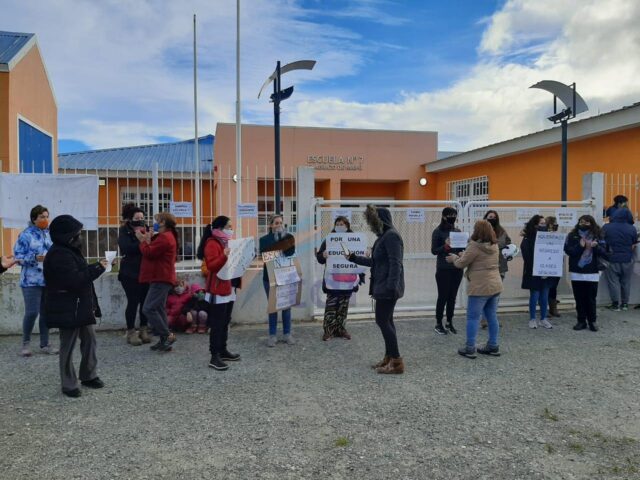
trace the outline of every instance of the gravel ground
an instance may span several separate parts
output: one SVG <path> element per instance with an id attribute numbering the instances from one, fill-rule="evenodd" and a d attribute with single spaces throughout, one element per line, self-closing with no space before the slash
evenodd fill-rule
<path id="1" fill-rule="evenodd" d="M 225 373 L 208 369 L 207 336 L 180 336 L 173 353 L 157 355 L 146 347 L 129 347 L 120 332 L 98 334 L 99 373 L 108 387 L 95 391 L 84 389 L 81 399 L 68 399 L 59 392 L 57 359 L 40 355 L 27 359 L 16 356 L 18 337 L 0 337 L 2 381 L 0 392 L 0 479 L 255 479 L 559 479 L 640 478 L 640 414 L 638 395 L 640 380 L 640 312 L 602 312 L 599 333 L 572 331 L 574 313 L 565 312 L 552 331 L 529 331 L 524 314 L 502 316 L 502 357 L 468 360 L 454 353 L 464 335 L 436 336 L 432 319 L 402 320 L 396 328 L 408 372 L 400 376 L 375 375 L 368 365 L 382 357 L 382 340 L 373 322 L 350 323 L 353 340 L 322 342 L 319 324 L 295 325 L 294 332 L 299 344 L 266 349 L 264 326 L 232 328 L 229 345 L 244 356 Z"/>

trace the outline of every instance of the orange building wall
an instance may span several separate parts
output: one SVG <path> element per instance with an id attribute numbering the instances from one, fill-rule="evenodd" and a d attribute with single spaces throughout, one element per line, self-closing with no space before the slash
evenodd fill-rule
<path id="1" fill-rule="evenodd" d="M 8 172 L 10 167 L 9 158 L 9 73 L 3 72 L 0 75 L 0 162 L 3 172 Z"/>
<path id="2" fill-rule="evenodd" d="M 447 182 L 486 175 L 489 179 L 489 199 L 494 200 L 559 200 L 561 195 L 561 145 L 550 147 L 523 153 L 514 154 L 494 160 L 435 173 L 437 198 L 445 199 L 447 195 Z M 584 174 L 592 172 L 619 173 L 640 172 L 640 127 L 623 131 L 610 133 L 568 143 L 568 200 L 582 200 L 582 179 Z"/>

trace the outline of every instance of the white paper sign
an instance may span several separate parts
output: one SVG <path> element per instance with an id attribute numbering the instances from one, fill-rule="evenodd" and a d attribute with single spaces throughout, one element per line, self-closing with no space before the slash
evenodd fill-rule
<path id="1" fill-rule="evenodd" d="M 534 250 L 534 256 L 533 275 L 543 277 L 562 277 L 563 275 L 565 234 L 552 232 L 537 232 Z"/>
<path id="2" fill-rule="evenodd" d="M 237 205 L 237 214 L 238 218 L 258 218 L 258 209 L 257 204 L 253 203 L 242 203 Z"/>
<path id="3" fill-rule="evenodd" d="M 555 214 L 557 220 L 558 226 L 563 227 L 574 227 L 577 223 L 578 213 L 575 209 L 571 208 L 557 208 Z"/>
<path id="4" fill-rule="evenodd" d="M 98 175 L 64 175 L 42 174 L 0 174 L 0 217 L 5 228 L 24 228 L 29 218 L 30 210 L 38 204 L 46 206 L 50 212 L 50 221 L 58 215 L 67 214 L 72 215 L 82 223 L 85 230 L 98 230 Z"/>
<path id="5" fill-rule="evenodd" d="M 335 223 L 335 219 L 340 216 L 342 216 L 348 219 L 349 223 L 353 222 L 352 221 L 352 210 L 350 209 L 337 209 L 332 211 L 332 223 Z"/>
<path id="6" fill-rule="evenodd" d="M 170 213 L 174 215 L 175 217 L 180 218 L 193 218 L 193 207 L 192 202 L 178 202 L 170 201 Z"/>
<path id="7" fill-rule="evenodd" d="M 279 268 L 275 268 L 274 271 L 276 283 L 279 286 L 287 285 L 302 281 L 299 275 L 295 264 L 294 266 Z"/>
<path id="8" fill-rule="evenodd" d="M 112 263 L 115 259 L 117 254 L 117 251 L 105 251 L 105 257 L 107 261 L 107 266 L 104 273 L 108 273 L 112 271 Z"/>
<path id="9" fill-rule="evenodd" d="M 450 247 L 453 249 L 466 249 L 468 245 L 469 239 L 469 232 L 450 232 L 449 236 L 450 242 Z"/>
<path id="10" fill-rule="evenodd" d="M 408 209 L 406 213 L 407 217 L 406 218 L 407 223 L 425 223 L 425 209 L 421 208 L 416 209 Z"/>
<path id="11" fill-rule="evenodd" d="M 328 256 L 326 266 L 326 273 L 353 274 L 359 274 L 365 271 L 363 267 L 349 261 L 345 258 L 344 253 L 343 246 L 351 252 L 364 257 L 367 246 L 366 235 L 361 233 L 332 233 L 327 236 L 326 243 L 326 249 Z"/>
<path id="12" fill-rule="evenodd" d="M 217 276 L 223 280 L 229 280 L 242 277 L 248 267 L 249 267 L 255 256 L 255 241 L 253 237 L 234 239 L 229 241 L 228 247 L 230 251 L 227 262 L 219 272 Z"/>
<path id="13" fill-rule="evenodd" d="M 297 305 L 297 296 L 300 283 L 299 282 L 280 286 L 276 286 L 276 309 L 279 310 L 287 309 L 293 306 Z"/>
<path id="14" fill-rule="evenodd" d="M 534 208 L 518 208 L 516 211 L 516 223 L 519 225 L 523 225 L 527 223 L 533 216 L 539 214 L 539 210 Z"/>

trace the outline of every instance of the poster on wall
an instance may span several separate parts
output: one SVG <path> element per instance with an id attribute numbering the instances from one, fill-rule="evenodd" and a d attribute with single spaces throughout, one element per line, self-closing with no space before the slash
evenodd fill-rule
<path id="1" fill-rule="evenodd" d="M 178 202 L 170 201 L 170 213 L 174 215 L 177 218 L 193 218 L 193 207 L 192 202 Z"/>
<path id="2" fill-rule="evenodd" d="M 577 223 L 578 213 L 576 209 L 570 208 L 558 208 L 555 212 L 557 222 L 559 227 L 574 227 Z"/>
<path id="3" fill-rule="evenodd" d="M 543 277 L 563 277 L 565 234 L 553 232 L 537 232 L 534 251 L 533 275 Z"/>
<path id="4" fill-rule="evenodd" d="M 328 255 L 326 265 L 326 272 L 333 274 L 357 274 L 365 272 L 365 268 L 347 260 L 344 255 L 345 249 L 359 256 L 364 256 L 367 248 L 366 234 L 349 232 L 350 233 L 333 233 L 328 235 L 326 241 L 326 250 Z"/>
<path id="5" fill-rule="evenodd" d="M 228 247 L 230 251 L 229 256 L 226 263 L 216 276 L 223 280 L 230 280 L 236 278 L 241 278 L 255 257 L 255 241 L 253 237 L 234 239 L 229 241 Z"/>
<path id="6" fill-rule="evenodd" d="M 417 209 L 408 209 L 406 213 L 406 223 L 425 223 L 425 208 L 419 208 Z"/>

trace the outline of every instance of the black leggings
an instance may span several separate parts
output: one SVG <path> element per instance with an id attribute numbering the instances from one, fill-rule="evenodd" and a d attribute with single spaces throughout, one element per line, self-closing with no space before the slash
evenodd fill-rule
<path id="1" fill-rule="evenodd" d="M 557 288 L 559 284 L 560 278 L 561 277 L 555 277 L 550 281 L 551 285 L 549 291 L 549 300 L 556 300 L 557 298 Z"/>
<path id="2" fill-rule="evenodd" d="M 135 323 L 137 311 L 139 310 L 140 318 L 140 327 L 146 326 L 148 322 L 147 317 L 143 314 L 142 310 L 147 294 L 150 285 L 143 283 L 139 283 L 136 279 L 124 277 L 120 280 L 127 299 L 127 305 L 125 311 L 125 315 L 127 327 L 130 330 L 135 328 Z"/>
<path id="3" fill-rule="evenodd" d="M 234 302 L 227 302 L 229 303 L 217 304 L 211 304 L 208 318 L 208 322 L 210 329 L 210 352 L 212 355 L 219 354 L 223 354 L 227 349 L 228 331 Z"/>
<path id="4" fill-rule="evenodd" d="M 597 314 L 596 302 L 598 289 L 598 282 L 580 281 L 572 281 L 572 288 L 576 305 L 577 317 L 578 323 L 587 323 L 591 324 L 596 322 Z"/>
<path id="5" fill-rule="evenodd" d="M 446 315 L 448 324 L 453 320 L 457 294 L 463 275 L 462 269 L 451 270 L 447 269 L 437 270 L 435 276 L 437 285 L 438 295 L 436 306 L 436 319 L 438 324 L 442 324 L 443 315 L 446 305 Z"/>
<path id="6" fill-rule="evenodd" d="M 375 316 L 376 322 L 381 331 L 385 344 L 385 355 L 386 355 L 392 358 L 399 358 L 400 356 L 393 316 L 394 310 L 397 300 L 387 299 L 378 299 L 375 303 Z"/>

